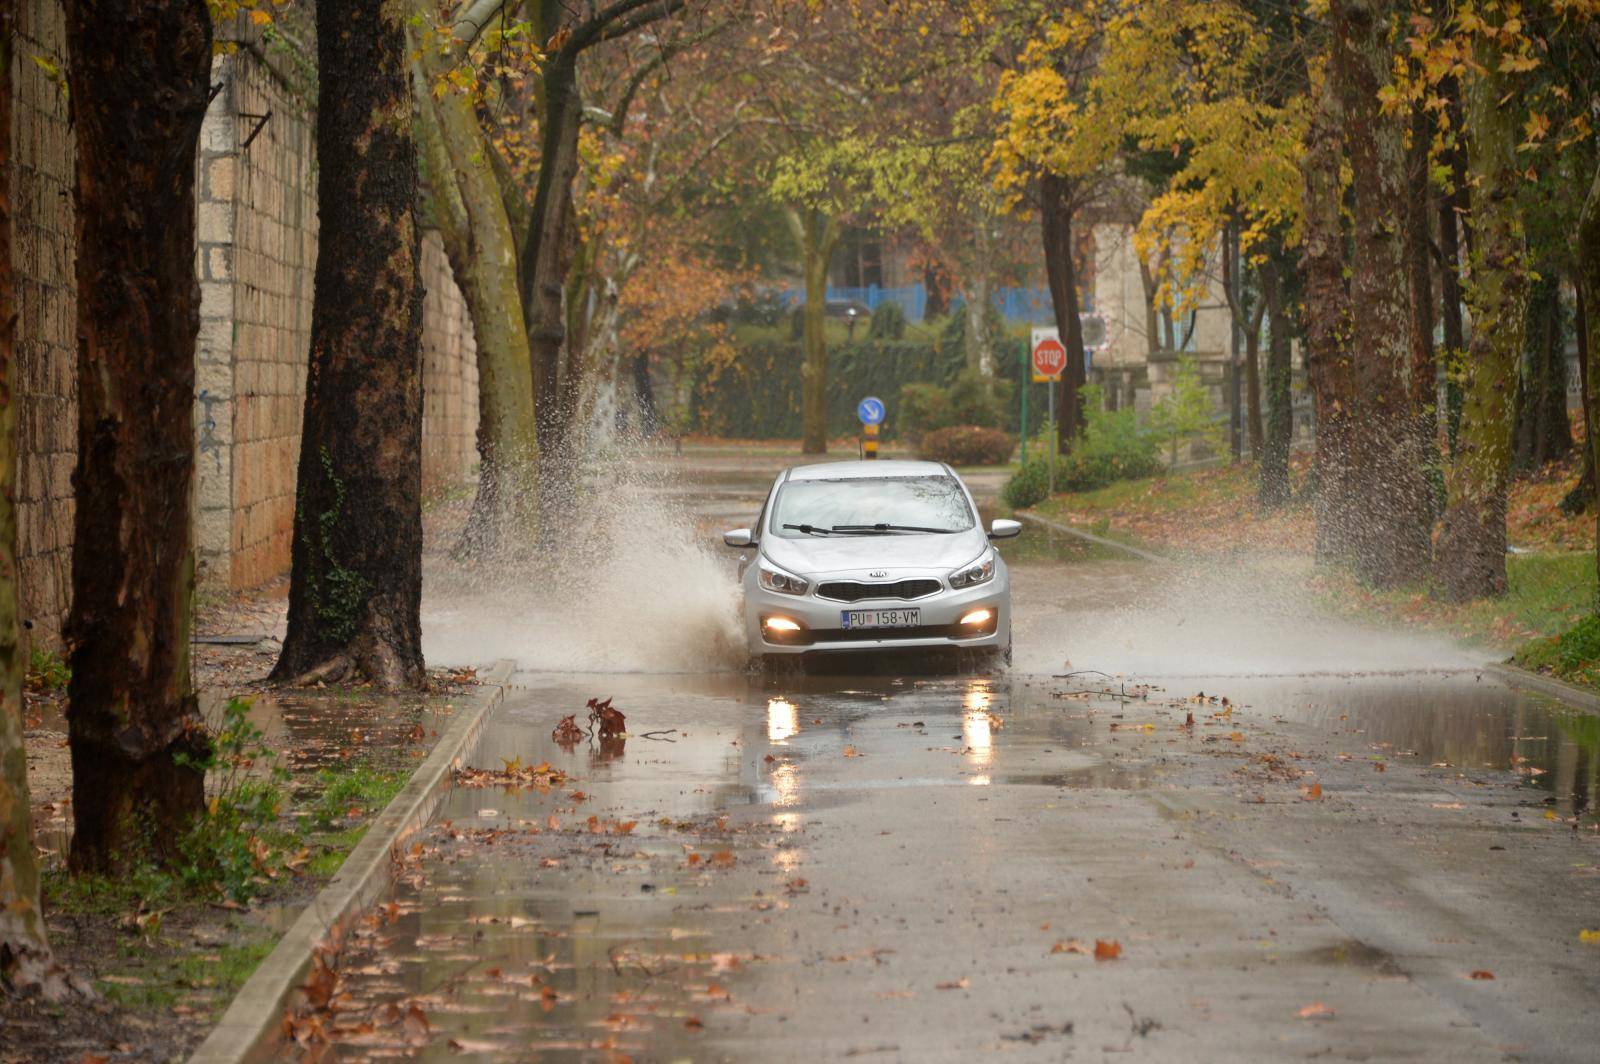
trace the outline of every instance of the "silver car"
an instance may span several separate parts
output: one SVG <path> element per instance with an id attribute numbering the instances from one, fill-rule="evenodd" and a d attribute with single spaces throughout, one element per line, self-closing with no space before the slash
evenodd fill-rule
<path id="1" fill-rule="evenodd" d="M 823 652 L 954 649 L 1011 659 L 1011 608 L 1007 567 L 990 541 L 1018 535 L 1019 523 L 997 519 L 985 533 L 969 491 L 949 466 L 932 462 L 858 461 L 799 466 L 777 477 L 754 528 L 726 531 L 722 538 L 729 547 L 755 550 L 741 564 L 747 644 L 752 658 L 761 660 Z"/>

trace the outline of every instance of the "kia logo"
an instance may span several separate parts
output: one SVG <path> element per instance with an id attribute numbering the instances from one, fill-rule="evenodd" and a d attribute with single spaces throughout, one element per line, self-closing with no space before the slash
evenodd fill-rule
<path id="1" fill-rule="evenodd" d="M 888 575 L 886 570 L 876 570 L 870 572 L 868 576 L 875 578 L 880 578 L 885 577 Z"/>

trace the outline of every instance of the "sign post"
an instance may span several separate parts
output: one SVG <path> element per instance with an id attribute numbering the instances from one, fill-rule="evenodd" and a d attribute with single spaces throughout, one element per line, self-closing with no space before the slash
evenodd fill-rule
<path id="1" fill-rule="evenodd" d="M 886 407 L 882 400 L 876 397 L 868 396 L 859 401 L 857 409 L 858 417 L 863 427 L 862 459 L 876 459 L 878 454 L 878 439 L 879 427 L 886 415 Z"/>
<path id="2" fill-rule="evenodd" d="M 1049 493 L 1054 494 L 1057 450 L 1057 436 L 1055 402 L 1056 388 L 1067 363 L 1067 352 L 1059 337 L 1057 329 L 1036 327 L 1032 331 L 1032 381 L 1048 383 L 1048 416 L 1050 445 L 1048 464 Z"/>

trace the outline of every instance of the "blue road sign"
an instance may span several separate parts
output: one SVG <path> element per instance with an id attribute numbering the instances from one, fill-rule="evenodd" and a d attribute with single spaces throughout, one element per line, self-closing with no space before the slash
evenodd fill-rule
<path id="1" fill-rule="evenodd" d="M 883 422 L 886 411 L 885 405 L 881 399 L 869 396 L 859 401 L 857 411 L 858 417 L 863 425 L 876 425 Z"/>

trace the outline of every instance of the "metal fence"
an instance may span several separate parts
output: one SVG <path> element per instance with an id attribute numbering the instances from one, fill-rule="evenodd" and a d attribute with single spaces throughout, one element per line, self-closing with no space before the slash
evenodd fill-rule
<path id="1" fill-rule="evenodd" d="M 825 297 L 827 301 L 857 302 L 874 311 L 884 303 L 898 303 L 908 320 L 921 322 L 926 316 L 928 297 L 926 287 L 921 284 L 900 287 L 866 286 L 828 286 Z M 995 290 L 991 297 L 995 309 L 1008 321 L 1054 325 L 1054 314 L 1048 290 L 1040 288 L 1002 287 Z M 797 306 L 805 301 L 802 289 L 781 289 L 778 295 L 786 306 Z M 958 295 L 950 300 L 951 310 L 964 305 L 964 299 Z"/>

